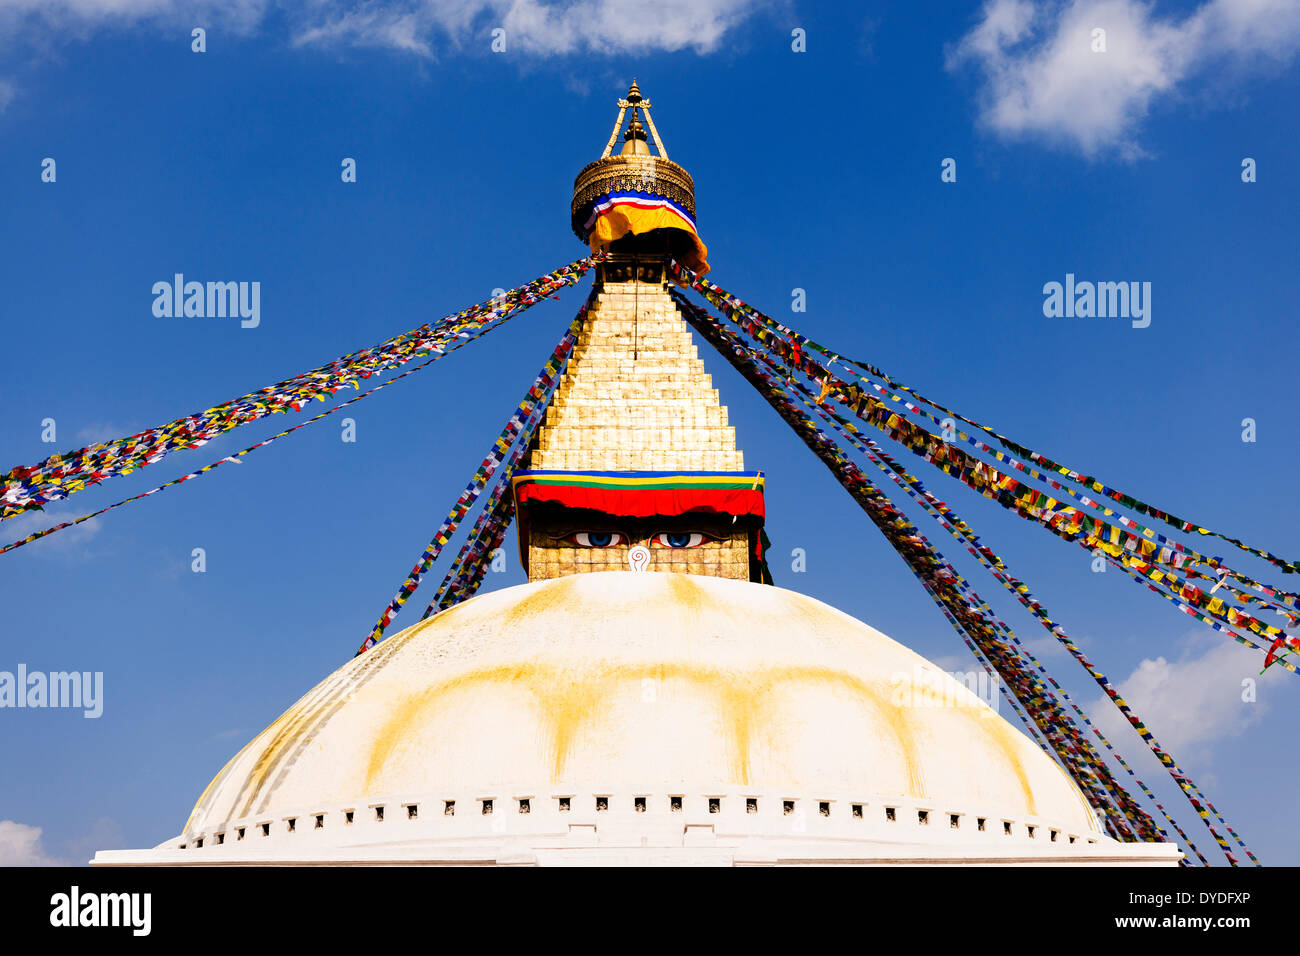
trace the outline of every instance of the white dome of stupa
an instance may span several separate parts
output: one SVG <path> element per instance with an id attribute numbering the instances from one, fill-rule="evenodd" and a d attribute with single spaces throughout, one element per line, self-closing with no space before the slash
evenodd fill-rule
<path id="1" fill-rule="evenodd" d="M 606 571 L 571 575 L 485 593 L 399 633 L 332 673 L 229 761 L 198 800 L 183 833 L 152 850 L 100 852 L 95 863 L 390 862 L 1092 862 L 1177 863 L 1173 844 L 1121 844 L 1102 834 L 1081 792 L 1053 759 L 956 679 L 887 636 L 824 603 L 783 588 L 693 574 Z"/>

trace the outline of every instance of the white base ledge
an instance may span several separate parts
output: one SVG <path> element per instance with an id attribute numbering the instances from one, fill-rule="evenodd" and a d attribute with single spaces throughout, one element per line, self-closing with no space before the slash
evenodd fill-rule
<path id="1" fill-rule="evenodd" d="M 200 854 L 165 846 L 153 849 L 100 851 L 91 862 L 95 866 L 364 866 L 368 865 L 535 866 L 787 866 L 792 865 L 915 866 L 940 865 L 1011 866 L 1020 865 L 1081 866 L 1177 866 L 1183 856 L 1175 844 L 1140 844 L 1107 842 L 1093 845 L 994 848 L 976 845 L 930 846 L 868 842 L 728 841 L 720 836 L 712 845 L 687 846 L 605 845 L 577 844 L 568 836 L 558 834 L 551 840 L 488 842 L 454 846 L 408 845 L 341 846 L 297 849 L 285 846 L 262 850 L 232 846 L 216 853 Z"/>

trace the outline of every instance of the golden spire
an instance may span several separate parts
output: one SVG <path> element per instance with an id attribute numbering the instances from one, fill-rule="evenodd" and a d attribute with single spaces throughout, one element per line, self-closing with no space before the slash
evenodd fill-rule
<path id="1" fill-rule="evenodd" d="M 669 159 L 667 151 L 658 133 L 651 112 L 652 103 L 644 97 L 635 78 L 626 96 L 618 100 L 618 115 L 601 157 L 583 168 L 576 178 L 571 209 L 571 222 L 575 234 L 585 241 L 588 237 L 588 219 L 593 200 L 614 190 L 636 190 L 668 198 L 682 207 L 691 217 L 695 216 L 694 185 L 692 177 L 684 168 Z M 614 154 L 614 149 L 630 110 L 632 114 L 624 136 L 624 145 L 619 153 Z"/>

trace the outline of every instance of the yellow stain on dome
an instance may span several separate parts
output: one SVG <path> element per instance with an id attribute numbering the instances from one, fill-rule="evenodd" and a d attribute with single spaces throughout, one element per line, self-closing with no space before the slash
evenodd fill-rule
<path id="1" fill-rule="evenodd" d="M 617 662 L 584 662 L 571 665 L 529 661 L 476 668 L 429 687 L 398 702 L 376 734 L 367 764 L 366 787 L 370 791 L 401 741 L 416 738 L 419 725 L 432 719 L 459 691 L 486 686 L 514 687 L 529 693 L 550 738 L 547 747 L 553 782 L 561 780 L 576 742 L 610 696 L 618 689 L 631 685 L 637 693 L 643 679 L 686 682 L 699 689 L 715 704 L 726 739 L 731 772 L 737 783 L 750 784 L 751 754 L 757 727 L 768 725 L 758 720 L 769 709 L 778 685 L 803 684 L 842 688 L 880 715 L 893 733 L 906 768 L 909 796 L 926 796 L 915 742 L 903 709 L 890 703 L 888 691 L 847 673 L 823 667 L 798 665 L 734 671 L 682 661 L 633 663 Z"/>
<path id="2" fill-rule="evenodd" d="M 991 741 L 1002 755 L 1018 782 L 1026 803 L 1028 813 L 1037 815 L 1036 802 L 1017 744 L 1021 737 L 1011 726 L 997 716 L 996 711 L 972 703 L 968 706 L 953 706 L 947 689 L 942 690 L 930 684 L 920 684 L 908 681 L 894 689 L 904 691 L 908 700 L 924 700 L 927 706 L 938 707 L 954 711 L 974 722 L 982 729 L 991 731 Z M 973 701 L 979 701 L 978 695 L 972 694 Z"/>
<path id="3" fill-rule="evenodd" d="M 1000 719 L 986 719 L 992 730 L 991 738 L 1001 751 L 1018 779 L 1027 804 L 1027 812 L 1032 815 L 1038 815 L 1033 792 L 1024 767 L 1020 759 L 1018 745 L 1025 739 L 1008 724 Z"/>
<path id="4" fill-rule="evenodd" d="M 562 608 L 579 605 L 574 594 L 574 582 L 572 577 L 558 577 L 550 580 L 509 607 L 501 626 L 504 631 L 509 631 L 528 622 L 540 613 L 553 612 Z"/>

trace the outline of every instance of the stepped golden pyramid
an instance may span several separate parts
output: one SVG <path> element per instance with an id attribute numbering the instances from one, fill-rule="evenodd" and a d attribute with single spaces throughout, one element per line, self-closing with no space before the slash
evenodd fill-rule
<path id="1" fill-rule="evenodd" d="M 687 324 L 660 283 L 613 282 L 603 284 L 540 432 L 540 438 L 532 456 L 532 467 L 565 470 L 743 470 L 743 454 L 736 448 L 735 431 L 704 366 Z"/>
<path id="2" fill-rule="evenodd" d="M 873 628 L 817 600 L 764 582 L 762 472 L 747 472 L 735 433 L 666 284 L 665 257 L 708 268 L 696 228 L 693 179 L 663 149 L 646 100 L 632 84 L 603 155 L 578 174 L 571 211 L 575 232 L 610 257 L 599 265 L 586 324 L 513 489 L 528 583 L 482 594 L 395 634 L 332 673 L 234 756 L 200 796 L 181 833 L 151 849 L 99 852 L 96 865 L 463 864 L 537 865 L 958 864 L 1177 865 L 1175 845 L 1120 843 L 1103 834 L 1081 791 L 1050 757 L 951 675 Z M 611 153 L 629 111 L 623 150 Z"/>

